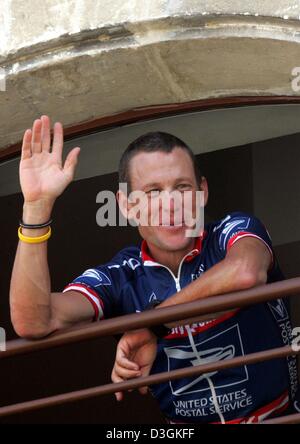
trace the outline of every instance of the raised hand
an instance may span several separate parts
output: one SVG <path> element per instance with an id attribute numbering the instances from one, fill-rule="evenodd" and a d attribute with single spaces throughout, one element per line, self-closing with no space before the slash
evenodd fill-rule
<path id="1" fill-rule="evenodd" d="M 55 122 L 52 149 L 51 149 L 50 126 L 50 120 L 48 116 L 43 116 L 39 119 L 35 120 L 32 129 L 27 129 L 24 134 L 23 139 L 21 160 L 19 170 L 21 187 L 25 203 L 47 202 L 49 206 L 53 205 L 56 199 L 65 189 L 73 179 L 80 149 L 79 147 L 74 148 L 68 155 L 63 166 L 62 161 L 63 139 L 63 128 L 60 122 Z"/>

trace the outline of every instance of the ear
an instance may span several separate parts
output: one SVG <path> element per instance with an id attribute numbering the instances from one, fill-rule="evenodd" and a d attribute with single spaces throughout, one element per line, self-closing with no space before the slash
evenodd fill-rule
<path id="1" fill-rule="evenodd" d="M 201 177 L 200 190 L 204 191 L 204 206 L 206 206 L 208 199 L 209 194 L 208 187 L 208 183 L 206 178 L 204 176 Z"/>

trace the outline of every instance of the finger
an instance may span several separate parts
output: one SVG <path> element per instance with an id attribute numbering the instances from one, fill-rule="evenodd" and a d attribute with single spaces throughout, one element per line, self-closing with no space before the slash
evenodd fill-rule
<path id="1" fill-rule="evenodd" d="M 80 148 L 78 147 L 77 147 L 73 149 L 72 150 L 68 155 L 65 161 L 64 168 L 63 166 L 63 171 L 71 178 L 69 179 L 73 179 L 75 173 L 75 169 L 78 162 L 78 157 L 80 152 Z"/>
<path id="2" fill-rule="evenodd" d="M 122 354 L 120 353 L 121 354 L 117 354 L 116 361 L 117 364 L 129 370 L 139 371 L 140 370 L 138 365 L 135 362 L 131 361 Z"/>
<path id="3" fill-rule="evenodd" d="M 123 394 L 123 392 L 116 392 L 115 395 L 117 401 L 122 401 L 124 397 Z"/>
<path id="4" fill-rule="evenodd" d="M 42 115 L 41 118 L 42 126 L 41 137 L 42 151 L 49 152 L 50 150 L 51 137 L 50 134 L 50 120 L 48 116 L 44 115 Z"/>
<path id="5" fill-rule="evenodd" d="M 135 362 L 129 359 L 128 357 L 130 354 L 130 348 L 129 348 L 127 343 L 123 341 L 121 342 L 120 342 L 117 349 L 116 358 L 116 363 L 125 368 L 127 368 L 133 370 L 140 370 L 139 365 Z"/>
<path id="6" fill-rule="evenodd" d="M 24 134 L 23 138 L 21 154 L 21 160 L 24 160 L 31 157 L 31 147 L 32 133 L 31 129 L 27 129 Z"/>
<path id="7" fill-rule="evenodd" d="M 114 370 L 113 370 L 111 378 L 114 383 L 123 382 L 123 379 L 117 376 Z M 123 400 L 123 392 L 115 392 L 115 396 L 117 401 L 119 401 Z"/>
<path id="8" fill-rule="evenodd" d="M 117 375 L 124 379 L 130 379 L 141 376 L 141 371 L 129 370 L 120 366 L 116 363 L 115 366 L 115 371 Z"/>
<path id="9" fill-rule="evenodd" d="M 147 366 L 143 368 L 142 375 L 144 377 L 148 376 L 150 372 L 151 366 Z M 147 394 L 149 389 L 148 390 L 148 386 L 143 386 L 138 389 L 139 391 L 142 395 L 146 395 Z"/>
<path id="10" fill-rule="evenodd" d="M 139 391 L 142 395 L 146 395 L 148 392 L 148 387 L 146 386 L 142 387 L 141 387 L 138 389 Z"/>
<path id="11" fill-rule="evenodd" d="M 54 125 L 53 143 L 52 146 L 52 153 L 56 155 L 57 159 L 62 163 L 62 159 L 63 141 L 63 128 L 61 123 L 57 121 Z"/>
<path id="12" fill-rule="evenodd" d="M 31 149 L 32 153 L 40 153 L 41 151 L 41 133 L 42 123 L 40 119 L 36 119 L 34 122 L 32 130 L 32 136 Z"/>

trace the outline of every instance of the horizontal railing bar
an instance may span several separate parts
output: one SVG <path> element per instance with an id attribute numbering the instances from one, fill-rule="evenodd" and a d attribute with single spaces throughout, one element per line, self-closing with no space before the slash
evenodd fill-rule
<path id="1" fill-rule="evenodd" d="M 143 312 L 125 315 L 100 321 L 96 324 L 83 326 L 56 332 L 45 338 L 36 340 L 19 339 L 8 341 L 6 351 L 0 352 L 0 358 L 61 346 L 67 344 L 96 338 L 102 336 L 122 333 L 129 330 L 148 327 L 148 326 L 158 324 L 181 320 L 185 318 L 195 318 L 196 315 L 207 315 L 213 312 L 219 312 L 246 306 L 278 298 L 286 297 L 292 294 L 300 291 L 300 277 L 259 286 L 248 289 L 201 299 L 196 301 Z"/>
<path id="2" fill-rule="evenodd" d="M 300 423 L 300 413 L 290 414 L 292 415 L 283 416 L 267 420 L 261 422 L 261 424 L 293 424 Z"/>
<path id="3" fill-rule="evenodd" d="M 104 385 L 53 396 L 35 400 L 28 401 L 7 406 L 0 407 L 0 417 L 18 413 L 22 413 L 42 408 L 55 406 L 70 402 L 86 399 L 97 396 L 111 394 L 115 392 L 124 391 L 154 384 L 165 382 L 170 380 L 183 378 L 214 371 L 218 371 L 243 365 L 248 365 L 263 361 L 275 359 L 286 356 L 300 354 L 300 349 L 297 353 L 289 345 L 284 347 L 276 348 L 264 351 L 252 353 L 245 356 L 239 356 L 226 361 L 222 361 L 184 368 L 133 379 L 118 383 L 112 383 Z"/>

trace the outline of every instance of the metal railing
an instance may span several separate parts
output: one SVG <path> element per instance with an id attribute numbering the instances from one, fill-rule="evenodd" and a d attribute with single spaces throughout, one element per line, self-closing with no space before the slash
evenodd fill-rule
<path id="1" fill-rule="evenodd" d="M 179 325 L 211 319 L 229 310 L 241 308 L 251 305 L 289 296 L 300 292 L 300 278 L 291 279 L 260 286 L 245 290 L 214 296 L 196 301 L 155 310 L 132 314 L 104 320 L 99 323 L 78 328 L 74 328 L 61 332 L 57 332 L 41 340 L 33 340 L 19 339 L 8 342 L 6 351 L 0 352 L 0 359 L 19 354 L 25 354 L 39 350 L 62 346 L 71 343 L 84 341 L 102 336 L 122 333 L 129 330 L 148 327 L 157 324 L 174 322 Z M 133 379 L 119 383 L 113 383 L 39 399 L 23 402 L 7 406 L 0 407 L 0 417 L 31 411 L 47 407 L 54 406 L 98 396 L 164 382 L 172 380 L 240 366 L 299 354 L 300 352 L 293 350 L 292 346 L 288 345 L 242 356 L 235 357 L 229 360 L 189 367 Z M 262 421 L 263 424 L 280 423 L 300 423 L 300 413 Z"/>

